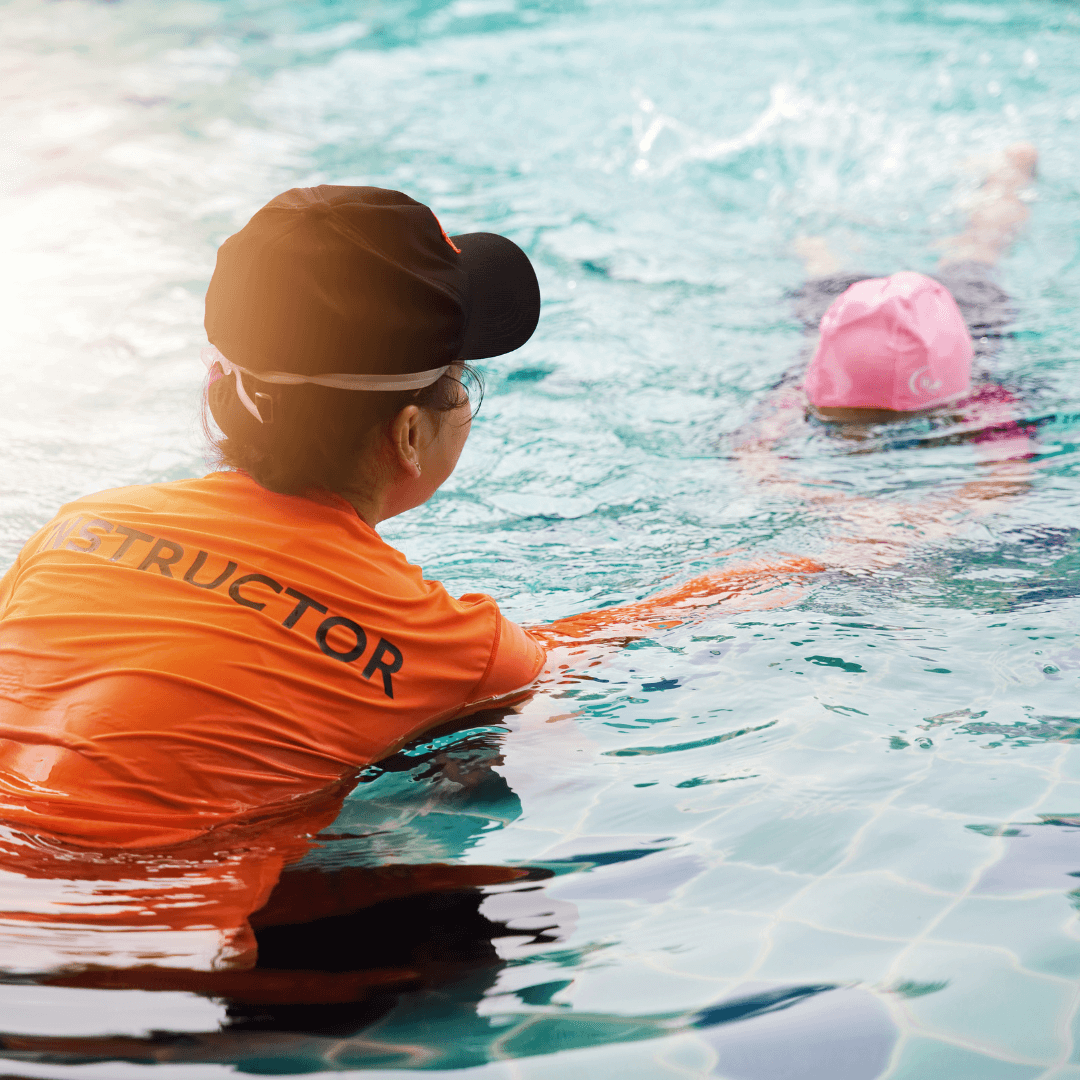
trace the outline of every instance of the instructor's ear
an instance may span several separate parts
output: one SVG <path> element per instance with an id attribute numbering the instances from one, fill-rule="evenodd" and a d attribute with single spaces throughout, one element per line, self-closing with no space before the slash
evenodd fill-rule
<path id="1" fill-rule="evenodd" d="M 421 474 L 419 446 L 421 431 L 421 409 L 415 405 L 407 405 L 390 421 L 390 438 L 393 451 L 401 467 L 415 478 Z"/>

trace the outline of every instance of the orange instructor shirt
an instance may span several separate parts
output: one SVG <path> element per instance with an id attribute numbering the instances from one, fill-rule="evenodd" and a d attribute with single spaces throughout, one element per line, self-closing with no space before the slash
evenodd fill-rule
<path id="1" fill-rule="evenodd" d="M 0 820 L 96 846 L 154 846 L 187 840 L 257 809 L 302 799 L 390 753 L 428 727 L 493 703 L 516 700 L 544 666 L 544 650 L 484 595 L 453 598 L 380 538 L 343 499 L 330 495 L 319 501 L 269 492 L 243 473 L 221 471 L 201 479 L 113 490 L 73 501 L 31 539 L 0 584 Z"/>

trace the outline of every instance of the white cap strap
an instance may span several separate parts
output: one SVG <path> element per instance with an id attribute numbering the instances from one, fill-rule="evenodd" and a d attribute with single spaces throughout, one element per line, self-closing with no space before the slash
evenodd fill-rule
<path id="1" fill-rule="evenodd" d="M 256 404 L 251 399 L 244 388 L 241 372 L 261 382 L 288 385 L 307 383 L 348 390 L 385 391 L 401 391 L 418 389 L 431 385 L 450 369 L 450 364 L 419 372 L 400 374 L 333 374 L 308 376 L 276 371 L 255 372 L 230 361 L 212 343 L 201 350 L 201 359 L 209 372 L 217 363 L 225 376 L 235 375 L 237 395 L 247 411 L 262 424 L 263 419 Z"/>

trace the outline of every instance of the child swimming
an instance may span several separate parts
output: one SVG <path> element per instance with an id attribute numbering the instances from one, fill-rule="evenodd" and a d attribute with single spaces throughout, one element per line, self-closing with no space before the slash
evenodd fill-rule
<path id="1" fill-rule="evenodd" d="M 978 442 L 981 432 L 999 442 L 1003 435 L 1016 437 L 1012 394 L 983 376 L 973 388 L 972 367 L 992 354 L 1003 329 L 1013 317 L 1008 296 L 994 279 L 993 266 L 1012 243 L 1030 213 L 1021 193 L 1034 181 L 1037 152 L 1027 143 L 1007 147 L 1001 164 L 987 177 L 963 233 L 944 241 L 936 277 L 905 271 L 886 277 L 840 272 L 840 264 L 821 237 L 802 238 L 795 244 L 809 278 L 793 295 L 797 319 L 819 336 L 805 372 L 793 371 L 783 377 L 770 396 L 756 434 L 740 441 L 743 450 L 774 441 L 807 416 L 838 425 L 842 433 L 861 435 L 867 426 L 948 410 Z M 1014 428 L 1004 433 L 999 427 L 1012 423 Z"/>
<path id="2" fill-rule="evenodd" d="M 944 540 L 971 517 L 984 513 L 995 498 L 1023 493 L 1031 482 L 1032 431 L 1021 420 L 1016 396 L 986 373 L 985 364 L 1013 315 L 1008 295 L 994 280 L 994 264 L 1013 242 L 1030 213 L 1021 195 L 1034 178 L 1037 153 L 1028 143 L 1009 147 L 983 184 L 964 232 L 941 243 L 943 252 L 935 277 L 905 270 L 884 278 L 840 272 L 840 264 L 822 238 L 802 238 L 796 245 L 809 277 L 793 294 L 796 315 L 808 332 L 817 332 L 809 357 L 785 374 L 766 397 L 753 421 L 730 437 L 734 461 L 747 479 L 771 493 L 792 498 L 813 515 L 822 538 L 813 555 L 822 566 L 849 575 L 871 574 L 909 559 L 912 544 Z M 953 489 L 933 489 L 915 503 L 853 496 L 846 485 L 834 486 L 818 469 L 810 482 L 802 480 L 781 448 L 784 441 L 813 429 L 849 444 L 858 452 L 900 439 L 907 445 L 923 441 L 970 442 L 976 450 L 978 475 Z M 925 417 L 931 432 L 913 435 L 909 423 Z"/>

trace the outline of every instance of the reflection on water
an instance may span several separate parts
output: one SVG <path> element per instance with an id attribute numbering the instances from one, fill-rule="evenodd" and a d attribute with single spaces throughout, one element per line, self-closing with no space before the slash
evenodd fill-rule
<path id="1" fill-rule="evenodd" d="M 220 1031 L 173 1033 L 163 1029 L 148 1040 L 109 1037 L 45 1038 L 6 1032 L 6 1051 L 40 1060 L 229 1061 L 280 1055 L 284 1038 L 288 1056 L 322 1058 L 329 1040 L 361 1033 L 396 1009 L 403 995 L 448 1001 L 452 1012 L 470 1015 L 505 965 L 496 944 L 505 937 L 537 946 L 562 939 L 556 905 L 537 903 L 532 882 L 553 876 L 551 870 L 409 861 L 434 850 L 447 859 L 463 855 L 475 833 L 496 821 L 483 813 L 488 804 L 503 810 L 516 802 L 503 779 L 490 769 L 497 757 L 490 733 L 499 716 L 492 714 L 487 728 L 439 748 L 440 735 L 367 772 L 358 797 L 342 813 L 343 792 L 299 813 L 213 832 L 198 841 L 161 851 L 91 852 L 42 837 L 6 833 L 2 849 L 4 979 L 17 984 L 115 991 L 182 991 L 216 999 L 225 1007 Z M 446 1057 L 438 1045 L 396 1046 L 378 1039 L 359 1039 L 358 1057 L 424 1064 Z M 382 781 L 402 776 L 418 790 L 408 803 Z M 493 920 L 480 911 L 489 898 L 482 886 L 508 886 L 492 898 L 503 914 Z M 409 828 L 409 817 L 453 820 L 457 828 Z M 522 919 L 531 926 L 522 939 Z"/>
<path id="2" fill-rule="evenodd" d="M 576 906 L 545 895 L 542 882 L 559 875 L 636 862 L 662 849 L 606 851 L 529 868 L 388 861 L 436 849 L 446 858 L 459 855 L 517 799 L 490 765 L 499 760 L 491 735 L 499 716 L 489 713 L 485 729 L 431 737 L 367 772 L 361 795 L 282 822 L 261 822 L 243 835 L 194 843 L 160 852 L 88 852 L 42 837 L 6 833 L 3 848 L 3 981 L 12 985 L 101 992 L 188 993 L 216 1001 L 219 1023 L 204 1030 L 158 1028 L 148 1035 L 45 1035 L 3 1030 L 0 1041 L 5 1056 L 17 1061 L 68 1065 L 98 1062 L 226 1064 L 251 1072 L 363 1068 L 448 1069 L 480 1065 L 493 1060 L 664 1038 L 688 1030 L 705 1032 L 740 1075 L 755 1080 L 786 1075 L 792 1051 L 770 1018 L 801 1005 L 800 1019 L 813 1033 L 810 1049 L 800 1038 L 799 1068 L 830 1068 L 839 1080 L 871 1080 L 884 1064 L 896 1036 L 891 1022 L 875 1000 L 828 984 L 787 987 L 744 986 L 707 1009 L 631 1016 L 570 1010 L 553 1000 L 573 979 L 529 979 L 530 961 L 538 955 L 571 973 L 585 957 L 564 945 L 575 929 Z M 639 875 L 645 900 L 669 895 L 673 867 L 669 862 L 661 888 L 652 874 Z M 400 778 L 429 792 L 401 798 Z M 510 995 L 499 986 L 506 973 L 515 973 Z M 420 814 L 424 823 L 410 828 L 401 818 Z M 317 830 L 339 810 L 331 831 Z M 431 787 L 452 789 L 441 798 Z"/>

